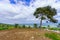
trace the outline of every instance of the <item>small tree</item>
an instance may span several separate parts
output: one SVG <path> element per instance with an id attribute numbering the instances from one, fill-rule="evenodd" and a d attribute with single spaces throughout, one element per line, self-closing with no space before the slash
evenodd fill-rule
<path id="1" fill-rule="evenodd" d="M 18 26 L 18 24 L 15 24 L 15 28 L 19 27 Z"/>
<path id="2" fill-rule="evenodd" d="M 20 28 L 21 28 L 20 24 L 19 27 Z"/>
<path id="3" fill-rule="evenodd" d="M 50 26 L 50 25 L 47 26 L 49 30 Z"/>
<path id="4" fill-rule="evenodd" d="M 30 24 L 28 27 L 29 28 L 31 28 Z"/>
<path id="5" fill-rule="evenodd" d="M 27 26 L 24 25 L 21 27 L 25 28 Z"/>
<path id="6" fill-rule="evenodd" d="M 37 24 L 34 24 L 34 28 L 37 28 Z"/>

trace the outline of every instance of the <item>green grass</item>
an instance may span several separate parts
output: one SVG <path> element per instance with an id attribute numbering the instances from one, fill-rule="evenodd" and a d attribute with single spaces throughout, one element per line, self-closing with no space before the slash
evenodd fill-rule
<path id="1" fill-rule="evenodd" d="M 4 30 L 13 29 L 15 27 L 0 27 L 0 30 Z"/>
<path id="2" fill-rule="evenodd" d="M 60 28 L 48 28 L 51 30 L 60 30 Z"/>
<path id="3" fill-rule="evenodd" d="M 45 33 L 45 36 L 52 39 L 53 40 L 60 40 L 60 35 L 55 33 Z"/>

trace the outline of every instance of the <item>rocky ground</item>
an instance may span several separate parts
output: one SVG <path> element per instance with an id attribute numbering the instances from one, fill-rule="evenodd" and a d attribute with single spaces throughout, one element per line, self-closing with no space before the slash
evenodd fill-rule
<path id="1" fill-rule="evenodd" d="M 13 29 L 9 30 L 1 30 L 0 33 L 0 40 L 52 40 L 48 38 L 43 35 L 47 32 L 48 32 L 48 31 L 40 29 Z"/>

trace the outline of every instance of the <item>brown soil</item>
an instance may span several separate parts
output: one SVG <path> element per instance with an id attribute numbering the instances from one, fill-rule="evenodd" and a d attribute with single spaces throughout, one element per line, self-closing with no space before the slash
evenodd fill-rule
<path id="1" fill-rule="evenodd" d="M 39 29 L 12 29 L 10 30 L 6 30 L 0 31 L 0 40 L 52 40 L 44 36 L 44 35 L 47 31 Z"/>

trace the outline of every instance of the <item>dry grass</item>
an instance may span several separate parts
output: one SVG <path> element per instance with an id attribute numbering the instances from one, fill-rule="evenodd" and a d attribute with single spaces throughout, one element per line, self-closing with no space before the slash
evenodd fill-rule
<path id="1" fill-rule="evenodd" d="M 40 29 L 12 29 L 10 30 L 4 30 L 0 31 L 0 40 L 52 40 L 44 36 L 44 35 L 47 31 Z"/>

